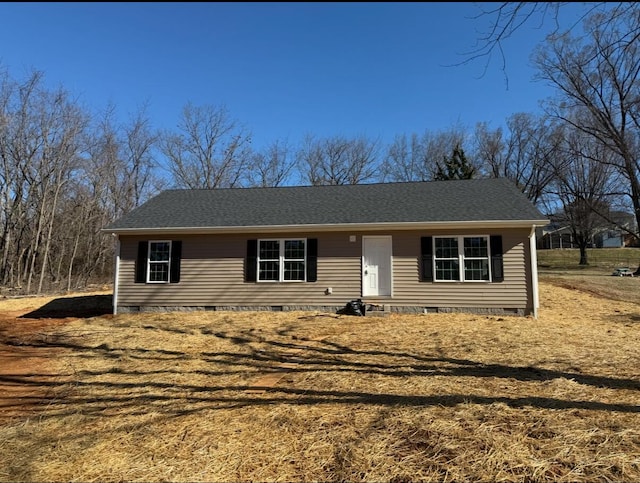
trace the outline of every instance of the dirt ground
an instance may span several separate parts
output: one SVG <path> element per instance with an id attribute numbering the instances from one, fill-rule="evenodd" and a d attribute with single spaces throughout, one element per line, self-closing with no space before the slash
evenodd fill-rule
<path id="1" fill-rule="evenodd" d="M 108 316 L 111 309 L 111 294 L 107 292 L 75 294 L 64 297 L 47 297 L 0 300 L 0 395 L 0 419 L 30 414 L 49 399 L 49 386 L 54 380 L 60 382 L 65 378 L 56 362 L 57 358 L 64 349 L 51 347 L 45 344 L 48 334 L 78 318 L 97 315 Z M 24 384 L 25 379 L 29 381 L 29 385 Z"/>

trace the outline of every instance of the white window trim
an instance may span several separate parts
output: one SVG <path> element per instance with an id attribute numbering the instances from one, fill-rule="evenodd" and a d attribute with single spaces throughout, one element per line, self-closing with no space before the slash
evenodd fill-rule
<path id="1" fill-rule="evenodd" d="M 147 250 L 147 260 L 146 281 L 147 283 L 156 284 L 165 284 L 170 283 L 171 275 L 172 244 L 171 240 L 149 240 Z M 169 257 L 167 261 L 150 261 L 151 247 L 151 243 L 169 243 Z M 157 281 L 150 280 L 150 276 L 151 272 L 150 268 L 152 263 L 155 264 L 167 264 L 167 280 Z"/>
<path id="2" fill-rule="evenodd" d="M 302 283 L 306 282 L 308 257 L 307 256 L 307 238 L 270 238 L 266 239 L 258 239 L 257 249 L 256 280 L 259 283 Z M 260 264 L 261 260 L 260 255 L 260 244 L 267 241 L 275 241 L 279 242 L 278 274 L 278 280 L 260 280 Z M 304 265 L 304 280 L 284 280 L 284 271 L 285 261 L 303 261 Z M 285 251 L 285 241 L 304 241 L 304 259 L 285 259 L 284 255 Z M 265 259 L 269 261 L 274 259 Z"/>
<path id="3" fill-rule="evenodd" d="M 433 236 L 432 259 L 433 281 L 439 283 L 491 283 L 493 276 L 491 269 L 491 249 L 490 242 L 491 240 L 489 235 L 480 234 L 478 235 L 445 235 Z M 436 244 L 435 240 L 438 238 L 457 238 L 458 242 L 458 260 L 459 280 L 445 280 L 437 279 L 436 260 L 455 260 L 455 258 L 436 258 Z M 487 260 L 489 276 L 488 280 L 466 280 L 464 274 L 464 260 Z M 487 257 L 464 257 L 464 238 L 485 238 L 487 241 Z"/>

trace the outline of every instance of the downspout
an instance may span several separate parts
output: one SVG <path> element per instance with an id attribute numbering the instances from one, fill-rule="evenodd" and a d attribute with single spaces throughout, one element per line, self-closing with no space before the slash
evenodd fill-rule
<path id="1" fill-rule="evenodd" d="M 113 300 L 113 314 L 117 316 L 118 298 L 118 285 L 119 275 L 120 253 L 120 244 L 119 235 L 114 234 L 116 240 L 115 244 L 114 265 L 115 263 L 114 277 Z"/>
<path id="2" fill-rule="evenodd" d="M 539 301 L 538 274 L 537 267 L 537 258 L 536 235 L 536 225 L 533 225 L 529 236 L 530 244 L 531 273 L 532 286 L 533 306 L 533 317 L 537 319 L 538 315 Z"/>

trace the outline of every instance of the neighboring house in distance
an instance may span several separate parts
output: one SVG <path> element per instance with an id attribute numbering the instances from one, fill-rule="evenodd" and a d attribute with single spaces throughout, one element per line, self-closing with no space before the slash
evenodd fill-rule
<path id="1" fill-rule="evenodd" d="M 615 223 L 610 224 L 594 235 L 593 244 L 595 248 L 617 248 L 629 246 L 637 246 L 637 240 L 625 230 L 623 230 L 619 227 L 623 227 L 632 232 L 636 233 L 636 220 L 634 214 L 620 211 L 614 211 L 609 214 L 611 218 Z"/>
<path id="2" fill-rule="evenodd" d="M 618 229 L 611 229 L 602 231 L 594 235 L 593 242 L 593 246 L 596 248 L 620 248 L 625 246 L 625 233 Z"/>
<path id="3" fill-rule="evenodd" d="M 626 231 L 620 228 L 622 226 L 633 232 L 637 231 L 635 217 L 630 213 L 619 211 L 611 211 L 609 217 L 615 222 L 611 223 L 603 222 L 602 226 L 592 237 L 589 248 L 618 248 L 630 246 L 638 246 L 638 241 Z M 579 247 L 574 243 L 573 234 L 571 228 L 562 217 L 550 216 L 550 222 L 547 226 L 538 228 L 537 238 L 539 249 L 575 248 Z"/>
<path id="4" fill-rule="evenodd" d="M 391 311 L 429 312 L 463 311 L 536 315 L 538 298 L 535 228 L 548 222 L 511 181 L 504 179 L 467 180 L 323 186 L 164 191 L 104 229 L 117 237 L 114 294 L 114 313 L 137 311 L 201 309 L 212 310 L 336 310 L 355 298 Z"/>
<path id="5" fill-rule="evenodd" d="M 552 220 L 549 225 L 537 228 L 537 249 L 577 248 L 577 246 L 574 242 L 572 232 L 570 227 L 564 224 L 553 221 L 553 217 L 550 217 Z"/>

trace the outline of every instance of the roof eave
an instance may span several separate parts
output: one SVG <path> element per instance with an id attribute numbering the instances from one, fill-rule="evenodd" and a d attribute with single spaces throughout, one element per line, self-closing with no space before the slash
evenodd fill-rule
<path id="1" fill-rule="evenodd" d="M 221 226 L 217 227 L 169 227 L 147 228 L 107 228 L 100 230 L 104 232 L 121 235 L 166 234 L 224 234 L 266 232 L 273 233 L 314 232 L 359 231 L 376 231 L 432 229 L 485 229 L 508 228 L 530 228 L 534 226 L 544 226 L 550 222 L 546 219 L 535 219 L 531 220 L 499 220 L 465 221 L 414 222 L 366 223 L 318 224 L 286 225 Z"/>

